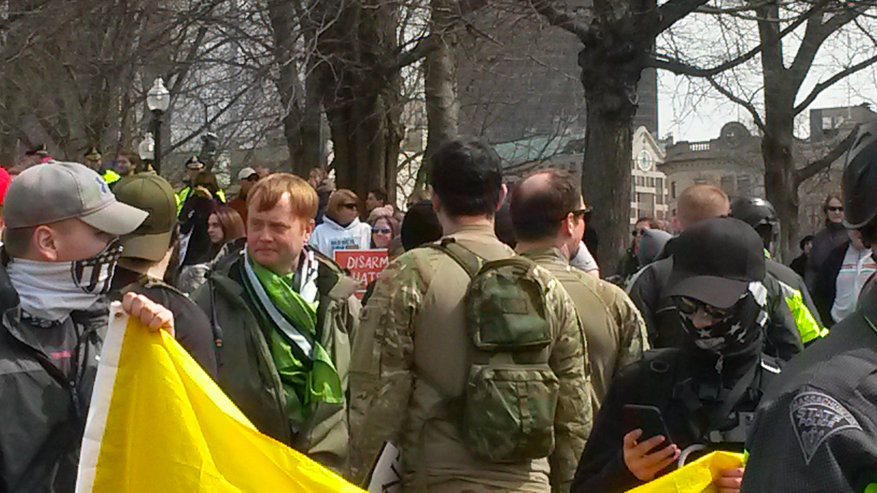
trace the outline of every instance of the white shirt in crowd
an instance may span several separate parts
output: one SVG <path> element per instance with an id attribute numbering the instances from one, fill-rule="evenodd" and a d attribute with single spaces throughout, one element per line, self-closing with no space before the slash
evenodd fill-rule
<path id="1" fill-rule="evenodd" d="M 599 271 L 599 266 L 583 241 L 581 241 L 576 255 L 570 259 L 570 265 L 583 271 L 589 273 L 594 273 L 598 275 Z"/>
<path id="2" fill-rule="evenodd" d="M 325 215 L 322 223 L 315 228 L 309 240 L 308 244 L 330 258 L 334 258 L 333 251 L 340 249 L 369 249 L 371 244 L 371 226 L 356 218 L 346 226 L 341 226 Z"/>
<path id="3" fill-rule="evenodd" d="M 836 293 L 835 300 L 830 313 L 833 320 L 839 322 L 852 313 L 855 309 L 859 294 L 866 282 L 877 269 L 877 265 L 873 259 L 869 248 L 858 249 L 852 243 L 846 251 L 841 268 L 836 279 Z"/>

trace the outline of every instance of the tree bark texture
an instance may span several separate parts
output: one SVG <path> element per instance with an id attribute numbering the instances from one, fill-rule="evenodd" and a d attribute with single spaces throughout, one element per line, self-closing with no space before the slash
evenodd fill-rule
<path id="1" fill-rule="evenodd" d="M 283 109 L 283 130 L 290 157 L 290 172 L 307 178 L 309 171 L 303 156 L 305 148 L 302 133 L 303 110 L 301 100 L 304 96 L 299 77 L 296 61 L 293 56 L 295 52 L 295 40 L 293 36 L 294 20 L 294 10 L 293 3 L 280 0 L 268 0 L 268 12 L 271 25 L 274 44 L 274 59 L 277 69 L 277 75 L 275 82 Z"/>
<path id="2" fill-rule="evenodd" d="M 784 62 L 783 46 L 780 34 L 779 7 L 776 2 L 757 8 L 760 41 L 764 47 L 761 56 L 764 90 L 764 118 L 762 148 L 765 173 L 765 196 L 775 207 L 780 223 L 780 259 L 788 260 L 799 239 L 798 209 L 799 205 L 798 187 L 803 181 L 817 171 L 811 166 L 797 171 L 793 157 L 794 145 L 794 118 L 810 103 L 795 104 L 800 90 L 820 46 L 827 37 L 858 15 L 852 10 L 826 15 L 828 7 L 815 13 L 807 19 L 805 32 L 794 58 L 788 65 Z M 819 84 L 804 100 L 812 101 L 818 92 L 841 79 L 833 77 Z M 827 167 L 831 164 L 828 159 L 822 163 Z"/>
<path id="3" fill-rule="evenodd" d="M 393 197 L 395 190 L 399 145 L 401 141 L 398 67 L 392 65 L 398 55 L 396 32 L 398 6 L 391 2 L 376 0 L 348 3 L 337 0 L 326 0 L 312 10 L 316 18 L 333 19 L 331 23 L 320 30 L 317 38 L 318 64 L 315 68 L 318 74 L 318 86 L 329 123 L 334 151 L 334 167 L 338 187 L 351 189 L 364 199 L 371 188 L 385 188 Z"/>
<path id="4" fill-rule="evenodd" d="M 458 133 L 459 111 L 459 102 L 456 92 L 456 59 L 455 55 L 456 35 L 450 29 L 452 21 L 452 11 L 448 0 L 432 0 L 430 4 L 432 20 L 431 32 L 438 40 L 436 48 L 425 56 L 424 60 L 426 108 L 428 124 L 427 144 L 415 185 L 415 190 L 423 190 L 427 181 L 431 157 L 443 143 L 455 137 Z"/>
<path id="5" fill-rule="evenodd" d="M 592 253 L 603 268 L 615 265 L 624 253 L 629 234 L 632 137 L 632 124 L 637 109 L 636 86 L 649 59 L 654 39 L 645 27 L 656 22 L 655 9 L 630 9 L 615 13 L 611 5 L 596 5 L 604 2 L 595 2 L 595 6 L 605 14 L 592 24 L 582 40 L 585 46 L 578 58 L 587 105 L 587 121 L 585 151 L 582 172 L 582 191 L 587 203 L 593 205 L 592 223 L 600 238 L 600 250 Z"/>

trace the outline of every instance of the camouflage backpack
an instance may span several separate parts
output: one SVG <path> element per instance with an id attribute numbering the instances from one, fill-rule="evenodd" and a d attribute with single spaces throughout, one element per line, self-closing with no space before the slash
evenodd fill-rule
<path id="1" fill-rule="evenodd" d="M 545 301 L 547 287 L 535 271 L 538 267 L 532 261 L 518 256 L 505 259 L 485 262 L 472 252 L 447 238 L 439 244 L 429 245 L 451 256 L 471 277 L 465 299 L 466 324 L 472 346 L 469 371 L 464 399 L 459 407 L 463 440 L 472 454 L 494 462 L 517 462 L 550 456 L 554 448 L 554 420 L 559 388 L 558 379 L 548 364 L 552 343 L 552 334 Z"/>

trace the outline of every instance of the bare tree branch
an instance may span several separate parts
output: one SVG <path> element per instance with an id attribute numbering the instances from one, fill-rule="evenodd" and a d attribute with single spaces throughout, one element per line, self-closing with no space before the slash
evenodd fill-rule
<path id="1" fill-rule="evenodd" d="M 849 134 L 849 135 L 827 154 L 823 157 L 810 163 L 802 168 L 798 169 L 795 174 L 796 188 L 802 183 L 824 169 L 828 167 L 835 161 L 841 157 L 852 145 L 855 140 L 856 135 L 858 131 L 858 124 Z"/>
<path id="2" fill-rule="evenodd" d="M 777 40 L 769 43 L 761 43 L 744 54 L 711 68 L 699 68 L 662 54 L 656 54 L 655 58 L 648 65 L 661 69 L 667 70 L 678 75 L 685 75 L 695 77 L 710 77 L 748 62 L 767 48 L 774 45 L 809 19 L 827 4 L 829 0 L 819 0 L 809 9 L 803 13 L 791 23 L 779 32 Z"/>
<path id="3" fill-rule="evenodd" d="M 792 76 L 792 81 L 796 88 L 800 87 L 807 75 L 815 58 L 816 54 L 823 43 L 830 35 L 854 19 L 858 14 L 855 10 L 849 9 L 831 17 L 823 23 L 822 19 L 825 12 L 818 16 L 810 18 L 807 23 L 806 29 L 799 48 L 793 61 L 788 69 Z"/>
<path id="4" fill-rule="evenodd" d="M 877 62 L 877 54 L 872 57 L 838 72 L 831 77 L 817 84 L 806 98 L 794 108 L 794 114 L 798 114 L 805 110 L 817 97 L 821 93 L 828 88 L 846 77 L 869 67 Z"/>
<path id="5" fill-rule="evenodd" d="M 667 29 L 684 17 L 707 3 L 709 0 L 669 0 L 658 8 L 659 21 L 654 30 L 655 35 L 659 34 Z"/>
<path id="6" fill-rule="evenodd" d="M 765 125 L 757 109 L 751 102 L 743 99 L 735 95 L 728 89 L 716 82 L 714 78 L 708 76 L 707 80 L 716 90 L 733 102 L 739 105 L 748 111 L 752 116 L 756 126 L 763 131 L 765 127 Z"/>
<path id="7" fill-rule="evenodd" d="M 442 37 L 460 29 L 464 26 L 467 28 L 474 27 L 465 21 L 464 17 L 472 12 L 481 8 L 487 4 L 486 0 L 470 0 L 463 2 L 459 2 L 448 25 L 444 26 L 441 31 L 433 32 L 417 41 L 414 47 L 407 51 L 401 53 L 393 66 L 394 70 L 398 70 L 411 64 L 416 62 L 441 46 L 442 42 Z"/>
<path id="8" fill-rule="evenodd" d="M 397 70 L 416 62 L 430 53 L 439 47 L 441 42 L 441 33 L 433 33 L 419 40 L 411 50 L 401 53 L 394 65 L 394 70 Z"/>
<path id="9" fill-rule="evenodd" d="M 530 0 L 530 6 L 545 18 L 550 24 L 561 28 L 575 35 L 581 40 L 585 40 L 589 35 L 590 29 L 584 24 L 579 22 L 572 16 L 556 8 L 550 0 Z"/>

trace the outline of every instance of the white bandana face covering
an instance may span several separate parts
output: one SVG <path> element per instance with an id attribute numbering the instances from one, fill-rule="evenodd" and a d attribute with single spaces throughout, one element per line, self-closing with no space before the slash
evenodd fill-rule
<path id="1" fill-rule="evenodd" d="M 73 311 L 87 309 L 99 300 L 102 295 L 109 291 L 116 263 L 121 253 L 122 248 L 117 240 L 109 243 L 106 248 L 93 257 L 73 262 L 50 262 L 21 259 L 13 259 L 6 268 L 12 284 L 19 296 L 22 310 L 34 317 L 52 321 L 62 321 Z"/>

